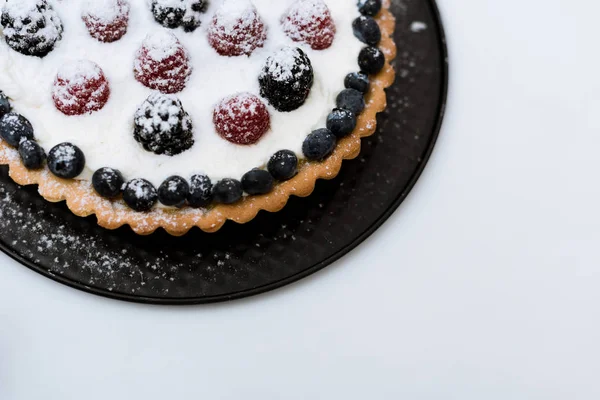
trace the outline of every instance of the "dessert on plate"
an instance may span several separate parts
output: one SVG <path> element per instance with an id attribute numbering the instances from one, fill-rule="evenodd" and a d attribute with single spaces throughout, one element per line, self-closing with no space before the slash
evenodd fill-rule
<path id="1" fill-rule="evenodd" d="M 392 84 L 395 74 L 390 62 L 397 52 L 392 37 L 395 21 L 389 10 L 389 0 L 209 0 L 0 0 L 0 163 L 9 165 L 11 178 L 20 184 L 38 184 L 40 194 L 49 201 L 64 201 L 77 216 L 96 215 L 99 225 L 112 229 L 128 224 L 137 234 L 148 234 L 161 227 L 174 235 L 182 235 L 195 226 L 210 233 L 219 229 L 228 219 L 241 223 L 251 221 L 260 210 L 275 212 L 284 207 L 290 195 L 307 196 L 313 191 L 316 179 L 332 179 L 339 171 L 343 160 L 358 156 L 361 138 L 374 133 L 377 113 L 386 108 L 385 88 Z"/>

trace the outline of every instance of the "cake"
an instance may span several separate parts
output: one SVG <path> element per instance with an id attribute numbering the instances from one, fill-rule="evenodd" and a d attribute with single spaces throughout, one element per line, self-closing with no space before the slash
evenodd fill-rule
<path id="1" fill-rule="evenodd" d="M 395 75 L 390 63 L 396 51 L 392 38 L 394 19 L 389 10 L 389 1 L 365 0 L 201 0 L 1 0 L 0 73 L 0 163 L 9 165 L 11 178 L 21 185 L 38 184 L 40 194 L 49 201 L 64 201 L 77 216 L 96 215 L 99 224 L 111 230 L 127 224 L 138 234 L 149 234 L 161 227 L 173 235 L 182 235 L 195 226 L 209 233 L 217 230 L 228 220 L 247 223 L 261 210 L 276 212 L 285 206 L 290 195 L 309 196 L 317 179 L 335 178 L 343 160 L 358 156 L 361 138 L 374 133 L 377 113 L 385 110 L 385 88 L 392 84 Z"/>

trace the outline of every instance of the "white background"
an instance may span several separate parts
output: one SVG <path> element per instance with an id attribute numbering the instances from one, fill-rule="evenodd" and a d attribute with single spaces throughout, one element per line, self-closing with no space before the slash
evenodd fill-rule
<path id="1" fill-rule="evenodd" d="M 372 238 L 338 263 L 297 284 L 269 294 L 227 304 L 185 308 L 148 307 L 107 300 L 65 288 L 0 255 L 0 400 L 191 399 L 596 399 L 600 398 L 600 91 L 600 6 L 590 0 L 440 0 L 451 53 L 451 86 L 447 118 L 436 150 L 420 182 L 398 212 Z"/>

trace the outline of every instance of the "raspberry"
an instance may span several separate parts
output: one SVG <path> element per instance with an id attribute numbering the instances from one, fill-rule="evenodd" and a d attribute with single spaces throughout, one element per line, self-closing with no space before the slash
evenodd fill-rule
<path id="1" fill-rule="evenodd" d="M 187 50 L 183 46 L 173 34 L 165 30 L 161 30 L 146 37 L 136 54 L 136 58 L 134 64 L 134 74 L 136 79 L 141 83 L 150 88 L 164 93 L 171 94 L 179 92 L 184 89 L 192 71 Z"/>
<path id="2" fill-rule="evenodd" d="M 200 14 L 206 11 L 208 0 L 152 0 L 151 6 L 151 10 L 156 21 L 165 27 L 173 29 L 182 26 L 186 32 L 191 32 L 200 26 Z"/>
<path id="3" fill-rule="evenodd" d="M 170 156 L 178 154 L 192 147 L 194 143 L 192 121 L 187 112 L 183 109 L 181 102 L 176 97 L 155 92 L 149 96 L 147 100 L 140 106 L 135 114 L 134 119 L 135 128 L 134 133 L 135 140 L 142 144 L 145 149 L 156 154 L 164 154 Z"/>
<path id="4" fill-rule="evenodd" d="M 248 0 L 225 0 L 221 7 L 217 10 L 208 29 L 208 37 L 210 45 L 222 56 L 231 56 L 250 55 L 255 49 L 263 46 L 267 36 L 267 30 L 256 9 L 252 3 Z"/>
<path id="5" fill-rule="evenodd" d="M 128 28 L 130 5 L 128 0 L 88 0 L 84 13 L 82 18 L 91 36 L 102 42 L 110 43 L 118 40 L 126 34 Z"/>
<path id="6" fill-rule="evenodd" d="M 0 19 L 6 43 L 13 49 L 25 55 L 43 57 L 52 51 L 57 41 L 61 39 L 63 31 L 63 25 L 58 15 L 52 7 L 46 0 L 6 0 L 2 12 Z"/>
<path id="7" fill-rule="evenodd" d="M 322 50 L 330 47 L 334 39 L 336 32 L 336 27 L 329 10 L 326 4 L 321 0 L 298 0 L 291 6 L 283 17 L 281 23 L 284 31 L 292 40 L 309 44 L 313 50 Z"/>
<path id="8" fill-rule="evenodd" d="M 81 115 L 102 109 L 108 101 L 110 94 L 110 89 L 109 84 L 101 68 L 93 62 L 88 60 L 79 60 L 63 65 L 55 78 L 52 94 L 52 98 L 57 109 L 66 115 Z"/>
<path id="9" fill-rule="evenodd" d="M 266 133 L 270 126 L 270 116 L 266 107 L 260 98 L 249 93 L 241 93 L 223 99 L 215 108 L 213 112 L 213 121 L 217 131 L 222 137 L 230 142 L 241 145 L 247 145 L 255 143 Z"/>

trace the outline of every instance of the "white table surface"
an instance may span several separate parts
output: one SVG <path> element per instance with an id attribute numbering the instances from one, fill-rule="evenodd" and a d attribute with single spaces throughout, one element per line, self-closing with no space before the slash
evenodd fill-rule
<path id="1" fill-rule="evenodd" d="M 440 0 L 451 53 L 451 86 L 447 118 L 437 148 L 420 182 L 398 212 L 367 242 L 331 267 L 301 282 L 269 294 L 227 304 L 184 308 L 140 306 L 100 298 L 61 286 L 0 255 L 0 400 L 190 399 L 596 399 L 600 398 L 600 69 L 600 6 L 589 0 Z"/>

